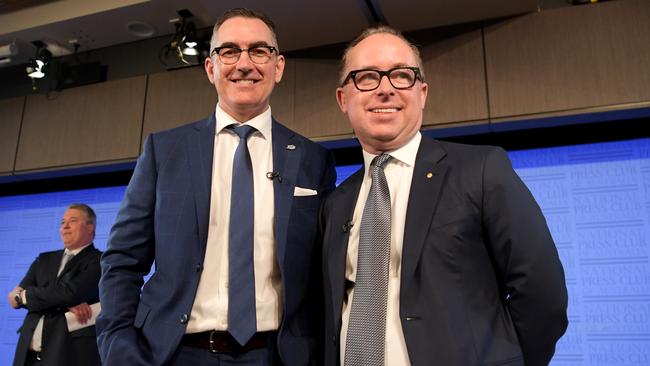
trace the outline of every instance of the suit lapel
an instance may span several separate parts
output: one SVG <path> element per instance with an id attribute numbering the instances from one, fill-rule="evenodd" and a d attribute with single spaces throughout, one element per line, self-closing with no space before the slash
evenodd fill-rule
<path id="1" fill-rule="evenodd" d="M 333 318 L 336 323 L 334 329 L 338 329 L 340 323 L 343 298 L 345 289 L 346 258 L 350 231 L 349 223 L 353 216 L 356 203 L 363 178 L 364 170 L 363 165 L 360 170 L 356 172 L 343 184 L 338 189 L 334 194 L 336 195 L 336 203 L 328 214 L 329 225 L 332 229 L 328 229 L 327 234 L 324 251 L 327 262 L 326 267 L 328 274 L 328 278 L 331 289 Z"/>
<path id="2" fill-rule="evenodd" d="M 410 191 L 404 231 L 401 279 L 402 284 L 408 284 L 412 277 L 420 257 L 421 253 L 431 221 L 439 200 L 439 194 L 446 177 L 448 166 L 441 161 L 446 153 L 439 143 L 434 140 L 423 136 L 417 154 Z"/>
<path id="3" fill-rule="evenodd" d="M 211 189 L 212 169 L 216 120 L 213 113 L 209 118 L 195 125 L 195 129 L 187 136 L 188 158 L 196 208 L 196 214 L 199 233 L 199 241 L 203 254 L 205 250 L 208 232 Z"/>
<path id="4" fill-rule="evenodd" d="M 56 264 L 54 273 L 55 277 L 60 278 L 66 273 L 70 271 L 77 266 L 85 261 L 85 259 L 96 249 L 92 243 L 76 255 L 72 257 L 69 261 L 65 266 L 60 274 L 56 276 L 62 261 L 63 257 L 64 250 L 61 250 L 56 257 L 58 260 Z"/>
<path id="5" fill-rule="evenodd" d="M 58 272 L 63 256 L 65 250 L 60 250 L 56 252 L 56 254 L 49 257 L 49 261 L 46 271 L 48 277 L 55 282 L 57 281 L 58 277 Z M 64 269 L 61 274 L 65 273 L 67 269 Z M 68 267 L 69 270 L 69 266 Z"/>
<path id="6" fill-rule="evenodd" d="M 293 200 L 293 192 L 295 188 L 297 175 L 302 157 L 302 147 L 295 138 L 295 134 L 290 130 L 283 126 L 273 119 L 272 124 L 273 171 L 279 174 L 277 178 L 273 179 L 275 220 L 275 234 L 278 263 L 282 269 L 285 257 L 289 219 Z"/>

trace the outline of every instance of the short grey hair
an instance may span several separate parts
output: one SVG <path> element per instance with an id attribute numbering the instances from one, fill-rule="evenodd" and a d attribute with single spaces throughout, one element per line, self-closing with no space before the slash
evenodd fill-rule
<path id="1" fill-rule="evenodd" d="M 93 231 L 93 237 L 94 239 L 96 228 L 96 215 L 94 211 L 91 207 L 86 204 L 82 203 L 73 203 L 69 205 L 67 209 L 76 209 L 81 211 L 85 213 L 86 215 L 86 223 L 91 224 L 93 225 L 95 229 Z"/>
<path id="2" fill-rule="evenodd" d="M 232 18 L 238 17 L 254 19 L 258 19 L 266 24 L 270 31 L 274 42 L 274 45 L 277 49 L 279 54 L 279 47 L 275 30 L 275 25 L 271 19 L 265 14 L 260 11 L 247 9 L 248 8 L 234 8 L 225 12 L 216 22 L 213 28 L 213 31 L 210 43 L 210 51 L 216 47 L 216 35 L 221 25 L 228 20 Z"/>

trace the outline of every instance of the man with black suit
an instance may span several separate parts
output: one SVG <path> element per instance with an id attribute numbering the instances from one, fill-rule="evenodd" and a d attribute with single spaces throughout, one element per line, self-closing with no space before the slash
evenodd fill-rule
<path id="1" fill-rule="evenodd" d="M 98 319 L 98 342 L 104 365 L 174 365 L 271 364 L 305 365 L 319 363 L 322 357 L 322 312 L 321 249 L 317 244 L 318 212 L 322 197 L 334 188 L 335 172 L 332 156 L 325 149 L 286 128 L 272 118 L 269 101 L 274 85 L 281 80 L 285 61 L 279 50 L 272 22 L 263 14 L 245 9 L 233 9 L 222 16 L 214 26 L 210 56 L 203 63 L 209 80 L 215 87 L 219 98 L 215 113 L 203 120 L 148 136 L 109 238 L 107 251 L 102 258 L 102 278 L 100 284 L 102 311 Z M 155 261 L 155 272 L 141 290 L 143 279 Z"/>
<path id="2" fill-rule="evenodd" d="M 28 312 L 21 327 L 13 366 L 34 365 L 50 366 L 69 365 L 89 366 L 101 364 L 96 343 L 95 326 L 86 326 L 70 332 L 67 325 L 65 313 L 70 310 L 80 324 L 87 324 L 93 314 L 90 305 L 99 301 L 98 284 L 100 276 L 99 260 L 101 253 L 92 244 L 95 234 L 96 216 L 92 208 L 84 204 L 71 204 L 65 212 L 61 221 L 60 233 L 64 246 L 63 250 L 41 253 L 31 265 L 23 280 L 8 295 L 10 305 L 14 308 L 26 308 Z"/>
<path id="3" fill-rule="evenodd" d="M 335 91 L 340 108 L 347 116 L 363 150 L 365 166 L 347 179 L 325 201 L 322 213 L 323 259 L 326 322 L 325 365 L 434 365 L 457 366 L 482 365 L 547 365 L 554 353 L 555 345 L 567 327 L 567 295 L 562 267 L 542 213 L 531 194 L 513 170 L 504 151 L 497 147 L 464 145 L 437 141 L 421 135 L 422 114 L 428 90 L 418 50 L 398 32 L 388 27 L 377 27 L 366 30 L 350 44 L 342 60 L 341 86 Z"/>

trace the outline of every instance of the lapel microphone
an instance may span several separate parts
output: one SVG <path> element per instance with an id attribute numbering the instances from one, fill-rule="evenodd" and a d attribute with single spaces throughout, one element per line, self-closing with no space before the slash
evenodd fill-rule
<path id="1" fill-rule="evenodd" d="M 279 183 L 282 183 L 283 179 L 280 175 L 279 172 L 271 171 L 273 172 L 268 172 L 266 173 L 266 177 L 270 180 L 272 180 L 277 179 Z"/>
<path id="2" fill-rule="evenodd" d="M 349 233 L 354 224 L 352 223 L 352 219 L 348 219 L 342 226 L 342 229 L 344 233 Z"/>

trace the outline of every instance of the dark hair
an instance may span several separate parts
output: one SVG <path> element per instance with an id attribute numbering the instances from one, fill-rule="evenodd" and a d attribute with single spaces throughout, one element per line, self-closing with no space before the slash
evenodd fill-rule
<path id="1" fill-rule="evenodd" d="M 377 25 L 365 29 L 356 37 L 350 42 L 344 51 L 341 61 L 340 68 L 340 83 L 343 83 L 344 78 L 348 75 L 344 74 L 347 61 L 347 57 L 352 48 L 353 48 L 366 38 L 376 34 L 389 34 L 397 37 L 405 42 L 412 50 L 416 58 L 423 82 L 424 80 L 424 71 L 422 66 L 422 62 L 419 49 L 400 32 L 392 27 L 385 25 Z"/>
<path id="2" fill-rule="evenodd" d="M 279 48 L 277 42 L 277 38 L 275 30 L 275 25 L 271 19 L 265 14 L 260 11 L 247 9 L 248 8 L 234 8 L 227 11 L 220 16 L 214 25 L 210 45 L 211 50 L 218 45 L 214 44 L 215 41 L 215 36 L 219 28 L 223 23 L 232 18 L 238 17 L 258 19 L 265 23 L 271 32 L 275 45 L 273 45 Z"/>

